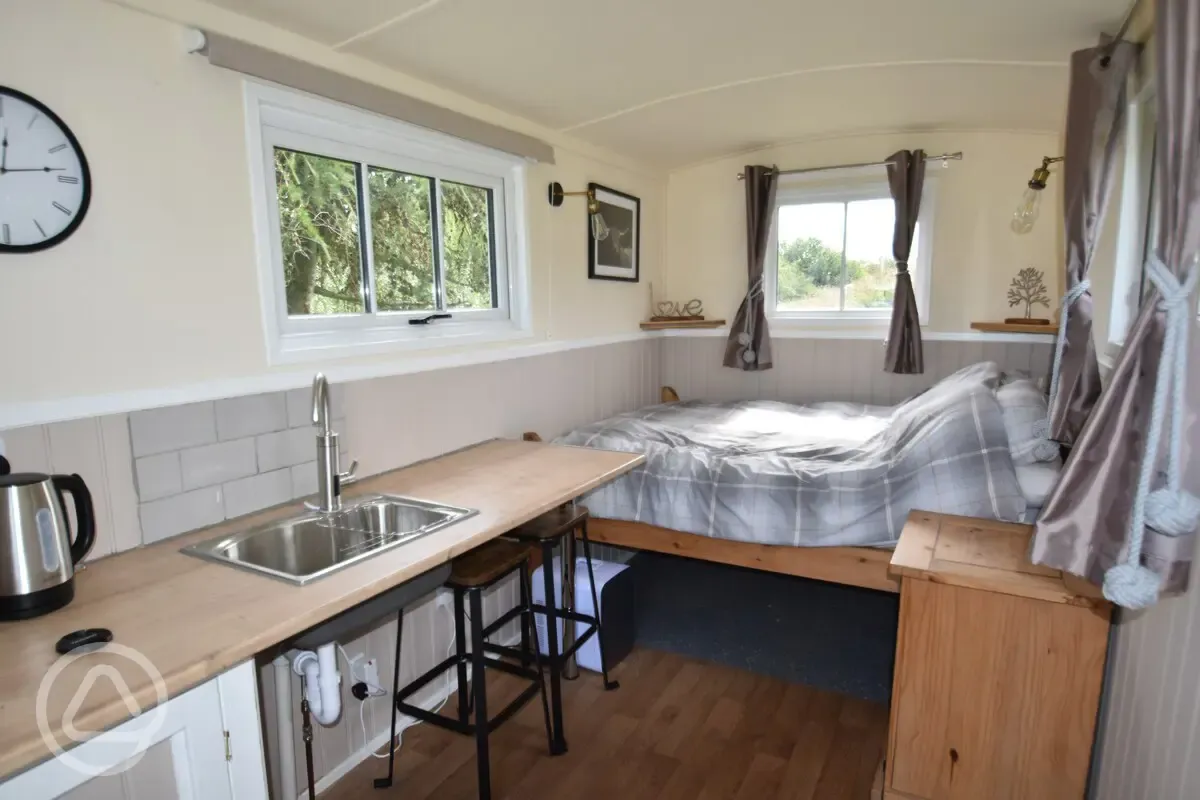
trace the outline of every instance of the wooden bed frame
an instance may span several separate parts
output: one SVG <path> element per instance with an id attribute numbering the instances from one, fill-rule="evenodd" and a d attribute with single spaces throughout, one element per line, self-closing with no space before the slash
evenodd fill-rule
<path id="1" fill-rule="evenodd" d="M 888 574 L 892 551 L 862 547 L 802 547 L 771 545 L 714 538 L 641 523 L 593 517 L 588 526 L 590 540 L 615 546 L 677 555 L 714 562 L 890 592 L 899 592 L 899 582 Z M 677 402 L 680 398 L 673 388 L 664 385 L 661 391 L 662 402 Z M 523 438 L 529 441 L 543 441 L 537 433 L 527 431 Z"/>

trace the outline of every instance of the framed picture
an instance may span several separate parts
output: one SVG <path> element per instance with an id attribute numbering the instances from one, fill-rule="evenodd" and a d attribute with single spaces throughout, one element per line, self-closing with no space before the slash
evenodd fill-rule
<path id="1" fill-rule="evenodd" d="M 600 208 L 599 212 L 607 229 L 607 235 L 598 240 L 593 236 L 593 225 L 589 214 L 587 230 L 589 253 L 589 278 L 635 282 L 639 281 L 640 241 L 640 199 L 608 188 L 595 183 L 588 183 L 588 189 L 593 192 Z"/>

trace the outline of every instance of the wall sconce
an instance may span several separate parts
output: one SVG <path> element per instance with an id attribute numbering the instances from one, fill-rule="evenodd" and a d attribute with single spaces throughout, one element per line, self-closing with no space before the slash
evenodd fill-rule
<path id="1" fill-rule="evenodd" d="M 565 192 L 561 184 L 557 182 L 551 182 L 548 188 L 548 199 L 551 207 L 561 207 L 566 196 L 587 196 L 587 207 L 590 218 L 590 228 L 592 237 L 597 241 L 604 241 L 609 235 L 609 227 L 600 211 L 600 204 L 596 199 L 594 191 L 590 189 L 581 191 Z"/>
<path id="2" fill-rule="evenodd" d="M 1050 175 L 1049 165 L 1063 161 L 1064 157 L 1044 157 L 1041 166 L 1035 169 L 1010 222 L 1011 229 L 1018 234 L 1027 234 L 1032 230 L 1039 215 L 1042 192 L 1046 187 L 1046 183 Z"/>

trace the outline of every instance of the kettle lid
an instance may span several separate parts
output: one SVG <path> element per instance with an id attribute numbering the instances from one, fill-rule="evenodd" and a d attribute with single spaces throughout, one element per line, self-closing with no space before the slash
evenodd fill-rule
<path id="1" fill-rule="evenodd" d="M 14 474 L 0 475 L 0 488 L 6 488 L 33 485 L 45 482 L 51 478 L 48 475 L 39 473 L 12 473 Z"/>

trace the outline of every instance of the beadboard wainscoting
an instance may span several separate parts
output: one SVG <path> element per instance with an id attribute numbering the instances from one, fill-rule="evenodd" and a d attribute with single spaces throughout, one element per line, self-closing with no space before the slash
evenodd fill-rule
<path id="1" fill-rule="evenodd" d="M 964 366 L 987 360 L 996 361 L 1005 371 L 1023 370 L 1039 378 L 1047 375 L 1053 355 L 1053 344 L 1048 342 L 973 340 L 929 340 L 924 343 L 926 373 L 919 375 L 895 375 L 883 372 L 884 345 L 882 340 L 854 338 L 777 338 L 772 341 L 773 369 L 760 372 L 746 372 L 721 366 L 726 340 L 722 337 L 674 337 L 663 339 L 662 383 L 675 389 L 682 400 L 699 399 L 718 401 L 741 399 L 761 399 L 805 403 L 837 400 L 882 405 L 892 405 L 921 391 Z"/>
<path id="2" fill-rule="evenodd" d="M 1098 735 L 1099 740 L 1091 796 L 1097 800 L 1169 800 L 1196 797 L 1200 781 L 1200 758 L 1196 758 L 1200 740 L 1200 687 L 1196 684 L 1200 671 L 1200 591 L 1194 586 L 1186 595 L 1164 599 L 1146 612 L 1121 612 L 1115 624 Z"/>

